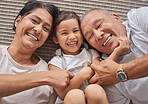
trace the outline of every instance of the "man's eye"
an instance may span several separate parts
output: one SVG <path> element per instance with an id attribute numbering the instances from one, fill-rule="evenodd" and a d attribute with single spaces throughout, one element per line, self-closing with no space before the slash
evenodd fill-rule
<path id="1" fill-rule="evenodd" d="M 99 29 L 102 25 L 103 20 L 102 22 L 97 25 L 96 24 L 96 29 Z"/>
<path id="2" fill-rule="evenodd" d="M 93 35 L 92 33 L 88 38 L 88 40 L 92 39 Z"/>

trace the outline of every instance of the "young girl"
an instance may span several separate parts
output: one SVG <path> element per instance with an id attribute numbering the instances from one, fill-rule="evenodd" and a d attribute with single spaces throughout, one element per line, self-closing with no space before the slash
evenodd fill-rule
<path id="1" fill-rule="evenodd" d="M 53 41 L 57 44 L 59 44 L 61 48 L 56 51 L 56 56 L 51 59 L 48 64 L 49 64 L 49 69 L 52 70 L 59 70 L 64 69 L 72 72 L 75 76 L 70 80 L 69 85 L 65 88 L 55 88 L 55 90 L 57 94 L 60 98 L 57 99 L 56 104 L 62 103 L 63 102 L 59 99 L 64 100 L 64 104 L 109 104 L 105 93 L 102 87 L 96 84 L 94 84 L 88 85 L 87 79 L 88 81 L 92 76 L 95 72 L 88 66 L 92 63 L 98 63 L 100 62 L 99 55 L 94 49 L 81 48 L 83 41 L 83 37 L 81 33 L 80 26 L 80 21 L 78 16 L 74 12 L 62 11 L 61 11 L 55 19 L 53 35 Z M 123 38 L 121 39 L 120 40 L 119 47 L 115 49 L 113 53 L 111 54 L 109 58 L 113 59 L 111 60 L 117 61 L 119 55 L 128 50 L 129 45 L 129 41 L 127 38 Z M 81 90 L 85 90 L 84 92 Z"/>

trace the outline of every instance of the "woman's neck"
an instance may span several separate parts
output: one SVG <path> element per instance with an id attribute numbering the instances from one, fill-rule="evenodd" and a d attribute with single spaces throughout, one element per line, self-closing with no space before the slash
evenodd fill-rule
<path id="1" fill-rule="evenodd" d="M 28 66 L 36 64 L 38 62 L 36 57 L 35 56 L 34 54 L 33 56 L 33 52 L 24 51 L 23 49 L 19 49 L 19 48 L 12 45 L 10 45 L 8 49 L 8 52 L 13 59 L 18 63 L 22 65 L 24 65 Z"/>

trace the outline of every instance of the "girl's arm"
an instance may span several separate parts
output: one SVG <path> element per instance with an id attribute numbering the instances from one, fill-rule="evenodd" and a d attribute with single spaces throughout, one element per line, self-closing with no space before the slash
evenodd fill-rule
<path id="1" fill-rule="evenodd" d="M 84 81 L 90 78 L 94 73 L 92 69 L 88 66 L 88 62 L 86 62 L 83 68 L 72 78 L 66 88 L 62 89 L 63 88 L 55 88 L 55 90 L 59 97 L 63 100 L 65 97 L 65 96 L 69 90 L 70 91 L 71 89 L 75 89 L 80 88 L 80 87 Z M 49 64 L 49 69 L 52 70 L 64 70 L 62 69 L 61 69 L 53 65 Z"/>

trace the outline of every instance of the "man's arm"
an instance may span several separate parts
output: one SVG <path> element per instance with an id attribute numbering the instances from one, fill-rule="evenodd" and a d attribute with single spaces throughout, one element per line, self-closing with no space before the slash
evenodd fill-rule
<path id="1" fill-rule="evenodd" d="M 0 97 L 8 96 L 22 91 L 36 87 L 43 85 L 48 85 L 56 87 L 65 87 L 69 82 L 69 78 L 70 74 L 68 72 L 58 71 L 42 71 L 40 72 L 36 72 L 25 74 L 16 75 L 4 74 L 0 74 Z"/>
<path id="2" fill-rule="evenodd" d="M 123 64 L 123 68 L 126 73 L 127 73 L 128 77 L 128 79 L 135 79 L 143 77 L 147 77 L 148 75 L 148 54 L 145 55 L 137 59 L 131 61 L 127 63 Z"/>
<path id="3" fill-rule="evenodd" d="M 117 70 L 120 66 L 121 65 L 117 63 L 110 59 L 106 59 L 106 60 L 101 61 L 99 65 L 93 64 L 92 63 L 91 68 L 97 72 L 99 74 L 96 74 L 91 78 L 90 83 L 95 83 L 95 82 L 100 85 L 105 86 L 109 86 L 117 83 L 120 82 L 118 78 L 116 78 L 116 72 Z M 134 60 L 127 63 L 125 63 L 123 64 L 123 68 L 126 73 L 128 76 L 128 80 L 133 79 L 141 78 L 144 77 L 148 76 L 148 63 L 147 65 L 148 59 L 148 54 L 145 55 L 139 58 Z"/>

